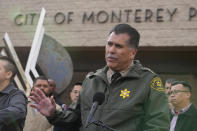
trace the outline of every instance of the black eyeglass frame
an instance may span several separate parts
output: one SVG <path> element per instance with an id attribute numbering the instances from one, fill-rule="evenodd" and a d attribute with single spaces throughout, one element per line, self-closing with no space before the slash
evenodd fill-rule
<path id="1" fill-rule="evenodd" d="M 169 91 L 168 95 L 173 95 L 171 94 L 175 95 L 180 92 L 191 92 L 187 90 L 172 90 L 174 91 Z"/>

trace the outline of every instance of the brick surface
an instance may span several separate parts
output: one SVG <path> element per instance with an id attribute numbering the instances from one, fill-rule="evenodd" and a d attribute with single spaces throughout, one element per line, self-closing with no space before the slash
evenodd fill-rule
<path id="1" fill-rule="evenodd" d="M 127 23 L 138 29 L 141 34 L 140 46 L 197 46 L 197 1 L 193 0 L 153 0 L 89 0 L 85 0 L 81 1 L 77 0 L 39 0 L 35 1 L 29 0 L 0 0 L 0 38 L 2 38 L 5 32 L 8 32 L 15 46 L 31 46 L 39 16 L 42 6 L 46 9 L 45 25 L 46 33 L 62 43 L 62 45 L 66 47 L 77 46 L 103 46 L 105 45 L 108 33 L 111 28 L 118 23 Z M 23 21 L 25 22 L 27 16 L 28 18 L 26 24 L 19 26 L 15 25 L 14 19 L 19 14 L 24 15 Z M 60 11 L 65 17 L 64 23 L 58 25 L 54 20 L 55 15 Z M 84 13 L 90 14 L 94 11 L 94 22 L 88 21 L 84 23 L 82 22 Z M 148 9 L 152 13 L 152 17 L 147 22 L 145 18 Z M 116 19 L 112 20 L 112 13 L 115 13 L 118 17 L 121 12 L 121 22 Z M 193 8 L 193 12 L 194 17 L 189 21 L 189 8 Z M 172 14 L 172 11 L 177 8 L 176 12 L 170 21 L 169 10 Z M 68 12 L 74 12 L 70 15 L 72 20 L 68 25 Z M 36 13 L 32 26 L 31 23 L 32 13 Z M 0 46 L 4 46 L 1 40 L 0 42 Z M 105 20 L 107 21 L 104 23 L 98 23 Z M 156 16 L 158 11 L 160 18 Z M 61 22 L 62 16 L 58 18 Z"/>

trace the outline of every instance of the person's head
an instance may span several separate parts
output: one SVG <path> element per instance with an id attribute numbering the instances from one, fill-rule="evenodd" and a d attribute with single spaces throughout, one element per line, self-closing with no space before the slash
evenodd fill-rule
<path id="1" fill-rule="evenodd" d="M 110 31 L 109 35 L 105 49 L 105 57 L 107 65 L 109 68 L 115 71 L 119 71 L 124 70 L 129 67 L 137 52 L 137 47 L 138 49 L 139 43 L 140 35 L 136 29 L 127 24 L 118 24 Z"/>
<path id="2" fill-rule="evenodd" d="M 80 82 L 76 82 L 78 83 L 75 83 L 71 91 L 70 92 L 70 97 L 72 102 L 74 102 L 78 99 L 80 92 L 82 88 L 82 83 Z"/>
<path id="3" fill-rule="evenodd" d="M 168 94 L 169 93 L 171 88 L 171 84 L 176 80 L 172 78 L 170 78 L 166 80 L 165 85 L 165 92 L 167 96 Z"/>
<path id="4" fill-rule="evenodd" d="M 0 83 L 5 82 L 3 81 L 7 81 L 9 82 L 13 79 L 17 72 L 17 69 L 15 64 L 13 60 L 6 56 L 0 56 Z"/>
<path id="5" fill-rule="evenodd" d="M 172 83 L 170 92 L 169 93 L 170 101 L 173 105 L 175 108 L 179 108 L 180 109 L 184 108 L 190 104 L 191 90 L 192 89 L 190 85 L 187 82 L 183 81 L 176 81 Z"/>
<path id="6" fill-rule="evenodd" d="M 169 109 L 172 109 L 173 108 L 173 104 L 171 102 L 170 96 L 168 96 L 168 103 Z"/>
<path id="7" fill-rule="evenodd" d="M 51 96 L 54 92 L 55 93 L 56 88 L 56 84 L 54 80 L 50 79 L 48 79 L 50 91 L 51 91 Z"/>
<path id="8" fill-rule="evenodd" d="M 37 88 L 41 90 L 45 93 L 46 96 L 49 96 L 51 93 L 50 86 L 49 88 L 49 83 L 47 78 L 43 76 L 38 76 L 40 77 L 35 78 L 33 82 L 33 86 L 32 90 L 35 91 L 36 87 Z"/>

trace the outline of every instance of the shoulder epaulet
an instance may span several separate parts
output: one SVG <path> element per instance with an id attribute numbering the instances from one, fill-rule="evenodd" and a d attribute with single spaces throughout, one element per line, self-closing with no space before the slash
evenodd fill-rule
<path id="1" fill-rule="evenodd" d="M 94 72 L 89 72 L 86 76 L 86 78 L 90 78 L 90 79 L 94 76 Z"/>
<path id="2" fill-rule="evenodd" d="M 149 68 L 145 67 L 142 67 L 142 70 L 149 71 L 154 74 L 157 74 Z"/>

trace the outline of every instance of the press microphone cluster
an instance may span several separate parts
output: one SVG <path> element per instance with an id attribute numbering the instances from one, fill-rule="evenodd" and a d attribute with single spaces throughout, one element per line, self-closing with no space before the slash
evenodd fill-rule
<path id="1" fill-rule="evenodd" d="M 86 129 L 89 125 L 90 123 L 91 125 L 92 121 L 94 114 L 98 107 L 98 105 L 100 105 L 104 102 L 105 98 L 105 97 L 104 93 L 100 92 L 99 92 L 95 93 L 95 95 L 93 97 L 93 105 L 92 106 L 89 114 L 86 121 L 85 125 Z"/>

